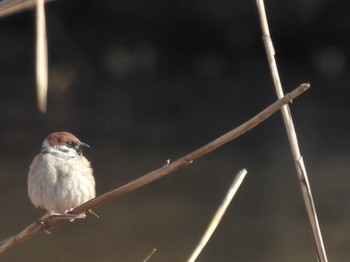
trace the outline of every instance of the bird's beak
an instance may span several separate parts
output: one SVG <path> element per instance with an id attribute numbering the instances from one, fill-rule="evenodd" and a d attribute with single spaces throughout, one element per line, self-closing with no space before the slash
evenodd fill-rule
<path id="1" fill-rule="evenodd" d="M 87 148 L 91 147 L 87 144 L 83 142 L 80 142 L 79 145 L 78 144 L 76 151 L 80 154 L 78 155 L 82 155 L 82 150 L 83 148 Z"/>
<path id="2" fill-rule="evenodd" d="M 91 147 L 87 144 L 83 142 L 80 142 L 79 147 L 80 148 L 88 148 Z"/>

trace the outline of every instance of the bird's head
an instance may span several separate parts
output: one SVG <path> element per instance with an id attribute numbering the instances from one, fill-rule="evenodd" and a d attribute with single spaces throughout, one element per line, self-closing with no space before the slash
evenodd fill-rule
<path id="1" fill-rule="evenodd" d="M 90 146 L 82 142 L 76 137 L 72 134 L 68 132 L 62 132 L 56 132 L 52 133 L 47 137 L 45 139 L 42 145 L 41 149 L 41 153 L 44 154 L 48 153 L 55 154 L 56 154 L 61 157 L 68 158 L 78 157 L 78 156 L 82 155 L 82 148 Z"/>

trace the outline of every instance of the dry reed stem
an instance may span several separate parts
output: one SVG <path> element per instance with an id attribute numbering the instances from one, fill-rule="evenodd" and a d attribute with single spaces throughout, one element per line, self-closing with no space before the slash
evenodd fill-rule
<path id="1" fill-rule="evenodd" d="M 25 10 L 30 9 L 36 6 L 37 0 L 2 0 L 0 3 L 0 18 L 18 13 Z M 45 0 L 45 2 L 50 2 L 54 0 L 52 0 Z"/>
<path id="2" fill-rule="evenodd" d="M 37 94 L 38 109 L 43 113 L 46 113 L 47 101 L 48 76 L 47 46 L 46 29 L 45 8 L 44 4 L 44 0 L 37 0 L 36 11 L 36 74 Z"/>
<path id="3" fill-rule="evenodd" d="M 156 248 L 154 248 L 151 252 L 143 261 L 143 262 L 147 262 L 152 256 L 156 251 Z"/>
<path id="4" fill-rule="evenodd" d="M 283 97 L 243 124 L 202 147 L 183 157 L 143 176 L 131 182 L 116 189 L 106 193 L 83 204 L 77 207 L 69 213 L 76 214 L 86 212 L 91 209 L 121 196 L 156 180 L 190 164 L 195 160 L 211 152 L 247 132 L 265 120 L 280 109 L 284 105 L 291 101 L 306 91 L 311 86 L 308 84 L 301 84 L 301 85 L 288 94 Z M 41 233 L 46 229 L 47 230 L 68 222 L 67 220 L 59 220 L 48 218 L 44 216 L 30 225 L 21 232 L 1 242 L 0 243 L 0 253 Z M 42 227 L 44 223 L 45 228 Z"/>
<path id="5" fill-rule="evenodd" d="M 201 239 L 196 248 L 188 260 L 188 262 L 194 262 L 197 258 L 209 240 L 212 235 L 219 224 L 228 207 L 245 177 L 247 173 L 247 169 L 243 169 L 237 174 L 226 195 L 223 201 L 214 215 L 212 220 L 207 228 L 207 229 Z"/>
<path id="6" fill-rule="evenodd" d="M 323 243 L 322 236 L 318 221 L 317 215 L 307 174 L 302 155 L 301 155 L 297 138 L 297 137 L 289 107 L 286 103 L 281 109 L 292 153 L 296 167 L 303 197 L 312 230 L 315 245 L 319 261 L 326 262 L 327 258 L 325 248 Z M 270 35 L 266 14 L 263 0 L 257 0 L 257 4 L 260 18 L 263 35 L 263 39 L 268 59 L 273 80 L 278 98 L 284 97 L 283 90 L 279 75 L 275 58 L 275 52 Z"/>

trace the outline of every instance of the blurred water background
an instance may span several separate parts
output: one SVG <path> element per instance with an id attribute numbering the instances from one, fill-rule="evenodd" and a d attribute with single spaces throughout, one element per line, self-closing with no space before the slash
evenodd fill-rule
<path id="1" fill-rule="evenodd" d="M 264 49 L 255 1 L 134 1 L 74 1 L 58 0 L 46 5 L 49 55 L 49 90 L 47 115 L 40 114 L 36 108 L 34 55 L 35 37 L 35 12 L 31 10 L 0 19 L 0 241 L 17 233 L 44 213 L 31 205 L 26 192 L 26 177 L 31 160 L 39 151 L 44 137 L 54 131 L 70 131 L 92 147 L 84 152 L 95 170 L 98 195 L 122 185 L 165 164 L 167 159 L 176 160 L 244 122 L 276 100 Z M 41 235 L 2 254 L 2 261 L 141 261 L 156 247 L 156 252 L 149 261 L 185 261 L 196 245 L 236 173 L 243 168 L 248 169 L 248 175 L 222 222 L 198 261 L 316 261 L 316 255 L 304 206 L 281 115 L 277 113 L 255 129 L 176 173 L 95 209 L 101 219 L 92 217 L 54 229 L 51 235 Z M 347 261 L 350 257 L 350 208 L 348 204 L 350 180 L 348 103 L 350 97 L 349 80 L 350 30 L 349 3 L 345 1 L 284 0 L 265 3 L 281 78 L 286 93 L 305 81 L 311 83 L 311 89 L 292 103 L 291 108 L 308 172 L 326 248 L 330 261 Z"/>

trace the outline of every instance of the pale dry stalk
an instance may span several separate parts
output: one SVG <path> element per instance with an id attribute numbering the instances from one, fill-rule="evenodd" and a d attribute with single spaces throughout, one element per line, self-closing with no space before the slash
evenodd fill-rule
<path id="1" fill-rule="evenodd" d="M 297 137 L 289 107 L 287 104 L 281 108 L 282 114 L 288 137 L 299 180 L 301 188 L 302 194 L 312 230 L 315 245 L 319 261 L 323 262 L 327 262 L 327 258 L 325 249 L 315 207 L 309 182 L 307 174 L 302 155 L 301 155 L 297 138 Z M 263 35 L 263 39 L 267 55 L 272 76 L 275 88 L 278 98 L 284 97 L 283 90 L 279 75 L 275 58 L 275 52 L 270 35 L 266 14 L 263 0 L 257 0 L 257 4 L 260 18 Z"/>
<path id="2" fill-rule="evenodd" d="M 36 74 L 37 96 L 38 108 L 42 113 L 46 113 L 47 101 L 48 77 L 47 41 L 46 32 L 45 4 L 44 0 L 37 0 L 36 11 Z"/>
<path id="3" fill-rule="evenodd" d="M 247 169 L 243 169 L 237 174 L 228 191 L 223 201 L 217 210 L 212 219 L 210 223 L 197 246 L 187 261 L 190 262 L 194 262 L 202 251 L 209 240 L 222 219 L 228 207 L 243 181 L 247 173 Z"/>

